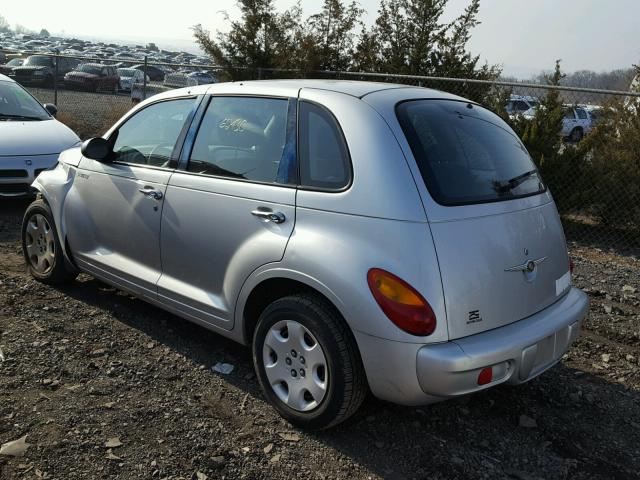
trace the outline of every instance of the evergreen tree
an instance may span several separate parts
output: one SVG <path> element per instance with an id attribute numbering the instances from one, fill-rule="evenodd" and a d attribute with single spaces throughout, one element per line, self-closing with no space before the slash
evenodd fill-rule
<path id="1" fill-rule="evenodd" d="M 345 6 L 340 0 L 325 0 L 320 13 L 311 16 L 308 20 L 308 30 L 312 40 L 311 47 L 316 69 L 321 70 L 336 70 L 340 71 L 348 69 L 351 65 L 355 47 L 354 43 L 355 35 L 354 31 L 357 27 L 362 25 L 361 18 L 363 11 L 355 1 Z"/>
<path id="2" fill-rule="evenodd" d="M 359 69 L 382 72 L 429 76 L 443 76 L 479 79 L 494 79 L 500 74 L 497 66 L 479 65 L 479 56 L 471 54 L 468 50 L 468 43 L 471 37 L 471 31 L 479 24 L 478 17 L 481 0 L 472 0 L 461 16 L 449 24 L 443 23 L 441 19 L 449 0 L 381 0 L 378 16 L 371 30 L 362 32 L 356 52 L 355 64 Z"/>
<path id="3" fill-rule="evenodd" d="M 211 37 L 210 33 L 200 25 L 194 26 L 194 34 L 196 41 L 205 52 L 212 57 L 215 63 L 223 67 L 236 79 L 249 78 L 255 76 L 259 68 L 282 67 L 282 52 L 287 50 L 282 43 L 289 39 L 288 32 L 283 31 L 284 14 L 278 14 L 275 9 L 273 0 L 239 0 L 237 4 L 241 12 L 241 20 L 231 22 L 231 30 L 227 33 L 217 33 L 215 39 Z"/>

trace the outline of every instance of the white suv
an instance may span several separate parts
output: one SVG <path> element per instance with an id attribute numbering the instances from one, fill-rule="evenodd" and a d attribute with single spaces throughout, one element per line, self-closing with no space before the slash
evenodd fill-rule
<path id="1" fill-rule="evenodd" d="M 583 137 L 591 131 L 593 127 L 593 120 L 589 112 L 584 107 L 578 106 L 565 106 L 565 114 L 563 120 L 563 125 L 561 133 L 562 137 L 568 139 L 572 142 L 577 143 L 581 141 Z"/>

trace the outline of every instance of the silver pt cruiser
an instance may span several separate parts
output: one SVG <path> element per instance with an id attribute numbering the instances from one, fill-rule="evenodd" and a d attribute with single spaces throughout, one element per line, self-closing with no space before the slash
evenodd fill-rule
<path id="1" fill-rule="evenodd" d="M 31 274 L 42 282 L 57 283 L 85 272 L 238 342 L 251 345 L 256 373 L 266 397 L 289 422 L 309 428 L 326 428 L 343 421 L 356 411 L 368 391 L 384 400 L 407 405 L 427 404 L 500 385 L 524 383 L 555 364 L 576 338 L 588 309 L 587 295 L 573 287 L 563 231 L 553 199 L 521 141 L 501 119 L 476 103 L 442 92 L 400 85 L 359 82 L 289 80 L 217 84 L 181 89 L 157 95 L 133 109 L 103 136 L 61 154 L 57 168 L 42 173 L 33 185 L 41 193 L 24 215 L 23 250 Z"/>

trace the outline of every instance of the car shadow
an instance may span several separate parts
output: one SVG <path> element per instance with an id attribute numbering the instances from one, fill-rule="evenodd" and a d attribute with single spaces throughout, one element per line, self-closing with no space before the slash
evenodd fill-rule
<path id="1" fill-rule="evenodd" d="M 332 430 L 300 434 L 329 447 L 383 478 L 539 478 L 530 471 L 546 471 L 544 478 L 636 478 L 640 462 L 638 447 L 640 443 L 640 392 L 591 374 L 559 364 L 541 376 L 520 387 L 500 386 L 471 396 L 417 408 L 397 406 L 369 397 L 353 418 Z M 60 288 L 64 294 L 108 313 L 118 321 L 147 335 L 160 344 L 185 357 L 196 366 L 204 365 L 208 368 L 218 362 L 232 363 L 236 369 L 223 380 L 261 401 L 265 402 L 253 373 L 250 350 L 205 329 L 137 299 L 83 274 L 79 280 Z"/>

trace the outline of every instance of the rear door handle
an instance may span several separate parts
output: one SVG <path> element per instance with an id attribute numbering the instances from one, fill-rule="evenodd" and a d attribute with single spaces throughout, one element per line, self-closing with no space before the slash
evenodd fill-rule
<path id="1" fill-rule="evenodd" d="M 151 188 L 142 188 L 137 191 L 148 197 L 152 198 L 156 200 L 160 200 L 163 198 L 163 194 L 161 191 L 155 190 Z"/>
<path id="2" fill-rule="evenodd" d="M 274 212 L 270 210 L 265 210 L 257 209 L 252 211 L 251 210 L 251 214 L 259 218 L 278 224 L 285 222 L 286 218 L 282 212 Z"/>

